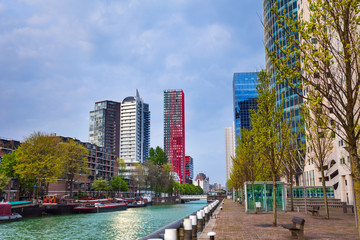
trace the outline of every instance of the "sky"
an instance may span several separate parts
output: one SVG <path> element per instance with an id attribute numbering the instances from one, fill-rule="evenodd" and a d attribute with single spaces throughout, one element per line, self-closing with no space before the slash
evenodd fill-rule
<path id="1" fill-rule="evenodd" d="M 94 102 L 104 100 L 122 101 L 126 96 L 134 96 L 137 88 L 144 101 L 150 105 L 151 117 L 151 138 L 150 145 L 163 147 L 163 90 L 168 89 L 182 89 L 185 94 L 185 152 L 194 158 L 194 175 L 203 171 L 210 179 L 210 183 L 218 183 L 225 184 L 225 151 L 224 128 L 232 125 L 233 111 L 232 81 L 234 72 L 253 72 L 264 68 L 265 56 L 262 23 L 262 1 L 258 0 L 69 0 L 0 0 L 0 100 L 1 104 L 0 131 L 0 138 L 14 139 L 20 141 L 37 131 L 75 138 L 85 141 L 89 141 L 89 112 L 94 109 Z"/>

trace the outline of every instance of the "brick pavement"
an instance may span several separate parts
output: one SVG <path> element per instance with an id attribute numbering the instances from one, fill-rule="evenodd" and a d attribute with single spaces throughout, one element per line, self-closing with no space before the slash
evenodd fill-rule
<path id="1" fill-rule="evenodd" d="M 330 219 L 326 220 L 324 217 L 325 214 L 324 209 L 320 209 L 320 216 L 313 216 L 310 214 L 306 214 L 303 212 L 278 212 L 278 227 L 272 227 L 272 213 L 262 213 L 258 214 L 250 213 L 245 213 L 244 207 L 237 203 L 235 203 L 231 200 L 226 200 L 223 206 L 223 210 L 217 209 L 214 213 L 218 213 L 216 219 L 212 218 L 198 239 L 210 239 L 207 235 L 208 232 L 213 231 L 217 234 L 215 238 L 217 240 L 222 239 L 233 240 L 244 239 L 248 240 L 253 239 L 291 239 L 290 231 L 280 226 L 282 224 L 290 224 L 293 216 L 297 216 L 305 219 L 305 224 L 304 231 L 305 239 L 359 239 L 357 230 L 355 226 L 353 213 L 348 213 L 344 214 L 341 209 L 330 209 Z"/>

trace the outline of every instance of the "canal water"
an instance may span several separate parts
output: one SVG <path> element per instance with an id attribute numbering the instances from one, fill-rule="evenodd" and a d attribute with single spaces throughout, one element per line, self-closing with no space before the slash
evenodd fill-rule
<path id="1" fill-rule="evenodd" d="M 78 214 L 54 216 L 46 216 L 39 218 L 35 218 L 25 219 L 20 221 L 0 224 L 0 240 L 15 239 L 107 239 L 131 240 L 140 238 L 146 236 L 160 228 L 176 220 L 184 217 L 200 209 L 206 205 L 206 201 L 195 201 L 190 203 L 182 204 L 155 206 L 150 206 L 143 208 L 130 208 L 126 210 L 106 213 L 82 214 Z"/>

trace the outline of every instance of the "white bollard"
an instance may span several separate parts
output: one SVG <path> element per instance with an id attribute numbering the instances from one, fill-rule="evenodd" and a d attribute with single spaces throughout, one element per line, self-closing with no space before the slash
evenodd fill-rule
<path id="1" fill-rule="evenodd" d="M 192 224 L 192 238 L 195 239 L 196 239 L 197 235 L 197 217 L 195 215 L 191 215 L 190 217 Z"/>
<path id="2" fill-rule="evenodd" d="M 177 229 L 165 229 L 164 240 L 177 240 Z"/>
<path id="3" fill-rule="evenodd" d="M 192 240 L 192 220 L 189 218 L 185 219 L 184 219 L 183 223 L 184 227 L 184 240 Z"/>

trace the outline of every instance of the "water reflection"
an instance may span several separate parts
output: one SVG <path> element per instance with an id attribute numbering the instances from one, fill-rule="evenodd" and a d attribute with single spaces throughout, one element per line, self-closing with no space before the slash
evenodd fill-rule
<path id="1" fill-rule="evenodd" d="M 144 208 L 132 208 L 122 211 L 105 213 L 85 214 L 79 214 L 56 216 L 48 216 L 40 218 L 27 219 L 16 222 L 0 224 L 0 239 L 113 239 L 130 240 L 139 238 L 147 235 L 166 225 L 171 222 L 183 217 L 203 207 L 207 203 L 204 201 L 197 201 L 192 203 L 162 206 L 152 206 Z"/>

